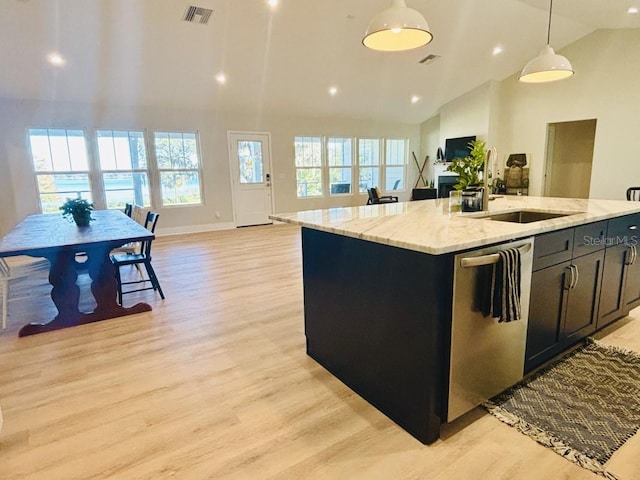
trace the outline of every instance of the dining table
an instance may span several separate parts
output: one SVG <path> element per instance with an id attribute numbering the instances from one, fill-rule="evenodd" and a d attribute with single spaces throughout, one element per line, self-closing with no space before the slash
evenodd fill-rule
<path id="1" fill-rule="evenodd" d="M 150 241 L 155 238 L 154 234 L 118 210 L 93 210 L 92 215 L 93 220 L 89 226 L 81 227 L 57 214 L 39 214 L 29 215 L 0 240 L 0 257 L 18 256 L 45 257 L 50 262 L 49 281 L 52 286 L 51 297 L 59 313 L 52 319 L 27 324 L 20 329 L 19 336 L 26 336 L 152 310 L 150 305 L 143 302 L 127 308 L 117 304 L 117 283 L 114 266 L 110 258 L 110 251 L 131 242 Z M 78 273 L 87 271 L 91 281 L 90 290 L 95 300 L 95 309 L 90 312 L 81 312 L 79 307 L 81 290 L 77 283 Z M 86 254 L 86 262 L 78 262 L 77 254 Z"/>

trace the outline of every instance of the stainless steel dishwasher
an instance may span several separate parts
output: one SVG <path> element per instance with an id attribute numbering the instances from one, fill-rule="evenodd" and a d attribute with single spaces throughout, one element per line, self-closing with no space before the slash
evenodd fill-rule
<path id="1" fill-rule="evenodd" d="M 523 378 L 529 306 L 534 238 L 531 237 L 460 254 L 455 256 L 449 383 L 448 408 L 447 422 L 452 421 L 478 405 L 516 383 Z M 521 320 L 500 324 L 496 318 L 485 317 L 479 307 L 479 302 L 493 266 L 498 260 L 498 251 L 518 246 L 521 256 Z"/>

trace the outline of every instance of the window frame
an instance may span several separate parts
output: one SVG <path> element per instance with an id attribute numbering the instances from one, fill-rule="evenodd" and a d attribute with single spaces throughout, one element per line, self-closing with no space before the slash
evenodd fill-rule
<path id="1" fill-rule="evenodd" d="M 149 153 L 149 148 L 147 134 L 146 130 L 142 129 L 137 130 L 127 129 L 117 129 L 95 128 L 93 138 L 95 142 L 95 165 L 96 173 L 100 178 L 101 198 L 105 208 L 109 209 L 107 194 L 108 190 L 105 181 L 105 174 L 119 174 L 123 173 L 138 174 L 142 173 L 146 175 L 146 179 L 148 187 L 148 194 L 149 204 L 141 205 L 146 208 L 153 208 L 154 203 L 154 186 L 152 179 L 153 162 Z M 142 142 L 145 148 L 146 164 L 146 168 L 139 168 L 127 170 L 123 169 L 103 169 L 100 153 L 100 147 L 99 134 L 102 132 L 110 132 L 112 140 L 114 138 L 113 133 L 126 133 L 130 139 L 130 133 L 138 133 L 142 134 Z M 116 154 L 115 144 L 114 146 L 114 154 Z M 113 207 L 113 209 L 118 209 L 121 207 Z"/>
<path id="2" fill-rule="evenodd" d="M 296 199 L 313 199 L 324 198 L 326 190 L 325 186 L 327 174 L 325 160 L 326 157 L 324 145 L 326 137 L 317 135 L 294 135 L 294 163 L 296 187 Z M 320 150 L 320 156 L 319 165 L 304 166 L 298 166 L 297 161 L 297 156 L 296 145 L 299 138 L 301 142 L 307 139 L 319 140 Z M 320 193 L 316 195 L 300 195 L 299 192 L 298 172 L 302 170 L 320 170 L 320 178 L 319 185 Z"/>
<path id="3" fill-rule="evenodd" d="M 326 162 L 328 185 L 327 191 L 330 197 L 341 196 L 348 196 L 354 194 L 354 171 L 356 171 L 354 137 L 344 136 L 327 136 L 325 139 L 324 146 L 326 153 Z M 330 156 L 329 144 L 332 139 L 343 140 L 349 140 L 350 162 L 349 166 L 340 165 L 338 166 L 332 166 Z M 349 170 L 349 180 L 350 192 L 332 193 L 332 187 L 331 174 L 332 170 Z"/>
<path id="4" fill-rule="evenodd" d="M 202 160 L 199 131 L 195 130 L 186 130 L 182 131 L 170 130 L 154 130 L 148 141 L 151 143 L 151 150 L 154 162 L 153 163 L 154 176 L 157 182 L 157 188 L 155 192 L 158 204 L 161 208 L 177 208 L 201 206 L 205 204 L 202 169 Z M 195 151 L 198 163 L 197 168 L 161 168 L 156 149 L 156 134 L 167 134 L 169 139 L 171 134 L 181 134 L 184 145 L 184 134 L 194 134 Z M 195 203 L 180 203 L 176 204 L 164 202 L 162 180 L 162 173 L 178 173 L 180 172 L 195 172 L 198 176 L 198 184 L 199 202 Z"/>
<path id="5" fill-rule="evenodd" d="M 384 160 L 382 156 L 384 152 L 384 137 L 375 138 L 377 137 L 357 137 L 357 156 L 358 178 L 358 190 L 360 194 L 366 194 L 368 189 L 377 187 L 384 186 L 384 178 L 383 174 Z M 377 164 L 367 165 L 361 164 L 361 141 L 377 141 L 378 147 Z M 378 179 L 379 185 L 375 185 L 374 182 L 363 190 L 361 188 L 361 172 L 366 169 L 377 169 L 378 173 Z"/>
<path id="6" fill-rule="evenodd" d="M 107 192 L 105 182 L 105 175 L 116 173 L 145 173 L 147 178 L 149 204 L 144 207 L 155 209 L 167 208 L 197 207 L 205 204 L 205 194 L 203 174 L 203 162 L 200 143 L 200 133 L 196 130 L 175 131 L 167 130 L 155 130 L 150 133 L 146 128 L 118 128 L 104 127 L 91 129 L 72 127 L 62 127 L 55 125 L 49 127 L 35 126 L 27 126 L 25 130 L 25 141 L 33 176 L 38 208 L 41 213 L 58 213 L 50 208 L 44 211 L 42 196 L 49 192 L 41 193 L 39 177 L 45 175 L 49 176 L 58 175 L 86 175 L 87 189 L 81 193 L 82 197 L 91 201 L 98 209 L 107 208 Z M 53 165 L 51 146 L 47 158 L 51 163 L 51 170 L 38 170 L 32 144 L 32 137 L 36 135 L 38 131 L 46 132 L 49 146 L 51 142 L 51 133 L 57 131 L 63 131 L 67 137 L 70 132 L 80 132 L 83 143 L 83 153 L 87 168 L 86 170 L 55 170 Z M 102 169 L 98 136 L 101 132 L 110 132 L 113 139 L 113 134 L 118 132 L 141 133 L 146 154 L 146 168 L 139 168 L 127 170 Z M 158 168 L 155 146 L 155 133 L 168 133 L 193 134 L 195 138 L 195 151 L 197 158 L 197 167 L 177 168 Z M 164 203 L 162 192 L 161 173 L 165 171 L 170 172 L 195 172 L 198 177 L 198 186 L 199 202 L 180 204 Z M 72 153 L 66 153 L 70 158 Z M 71 193 L 75 193 L 70 191 L 61 194 Z"/>
<path id="7" fill-rule="evenodd" d="M 41 213 L 59 213 L 57 209 L 53 211 L 44 211 L 42 199 L 43 195 L 49 195 L 58 193 L 63 195 L 74 192 L 70 191 L 66 192 L 55 192 L 49 193 L 41 191 L 39 177 L 45 176 L 80 175 L 86 175 L 88 188 L 86 197 L 79 196 L 95 203 L 96 195 L 93 187 L 92 164 L 90 150 L 90 144 L 87 139 L 86 130 L 82 128 L 62 127 L 41 127 L 29 126 L 26 130 L 26 141 L 35 183 L 34 187 L 36 191 L 38 207 Z M 53 151 L 51 145 L 51 131 L 64 131 L 67 147 L 67 154 L 69 157 L 69 165 L 71 168 L 71 150 L 69 144 L 69 132 L 72 131 L 80 132 L 83 143 L 84 156 L 86 161 L 86 169 L 80 170 L 56 170 L 53 158 Z M 51 170 L 38 170 L 32 142 L 32 138 L 34 131 L 46 131 L 49 150 L 49 157 L 51 160 Z M 79 193 L 76 189 L 75 194 Z"/>
<path id="8" fill-rule="evenodd" d="M 383 183 L 385 186 L 384 193 L 403 192 L 407 190 L 406 186 L 408 165 L 408 160 L 409 140 L 406 138 L 384 138 L 384 179 Z M 389 142 L 394 142 L 398 141 L 403 143 L 403 148 L 404 152 L 402 164 L 388 164 L 388 151 L 387 149 Z M 388 167 L 397 168 L 401 167 L 403 171 L 401 182 L 402 188 L 390 190 L 386 189 Z"/>

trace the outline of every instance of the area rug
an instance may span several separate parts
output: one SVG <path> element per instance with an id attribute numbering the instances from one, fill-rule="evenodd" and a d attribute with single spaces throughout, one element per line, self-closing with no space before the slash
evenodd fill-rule
<path id="1" fill-rule="evenodd" d="M 485 407 L 491 414 L 576 464 L 609 479 L 617 479 L 615 475 L 606 470 L 605 465 L 615 451 L 637 432 L 640 426 L 640 355 L 620 348 L 609 347 L 590 339 L 585 346 L 578 349 L 559 361 L 545 368 L 485 403 Z"/>

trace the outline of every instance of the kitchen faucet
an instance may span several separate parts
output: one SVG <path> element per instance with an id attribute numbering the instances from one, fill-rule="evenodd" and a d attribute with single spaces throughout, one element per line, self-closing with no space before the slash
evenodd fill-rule
<path id="1" fill-rule="evenodd" d="M 492 155 L 497 159 L 497 150 L 494 146 L 488 149 L 486 157 L 484 164 L 483 175 L 482 200 L 482 211 L 488 211 L 489 193 L 489 166 Z"/>

